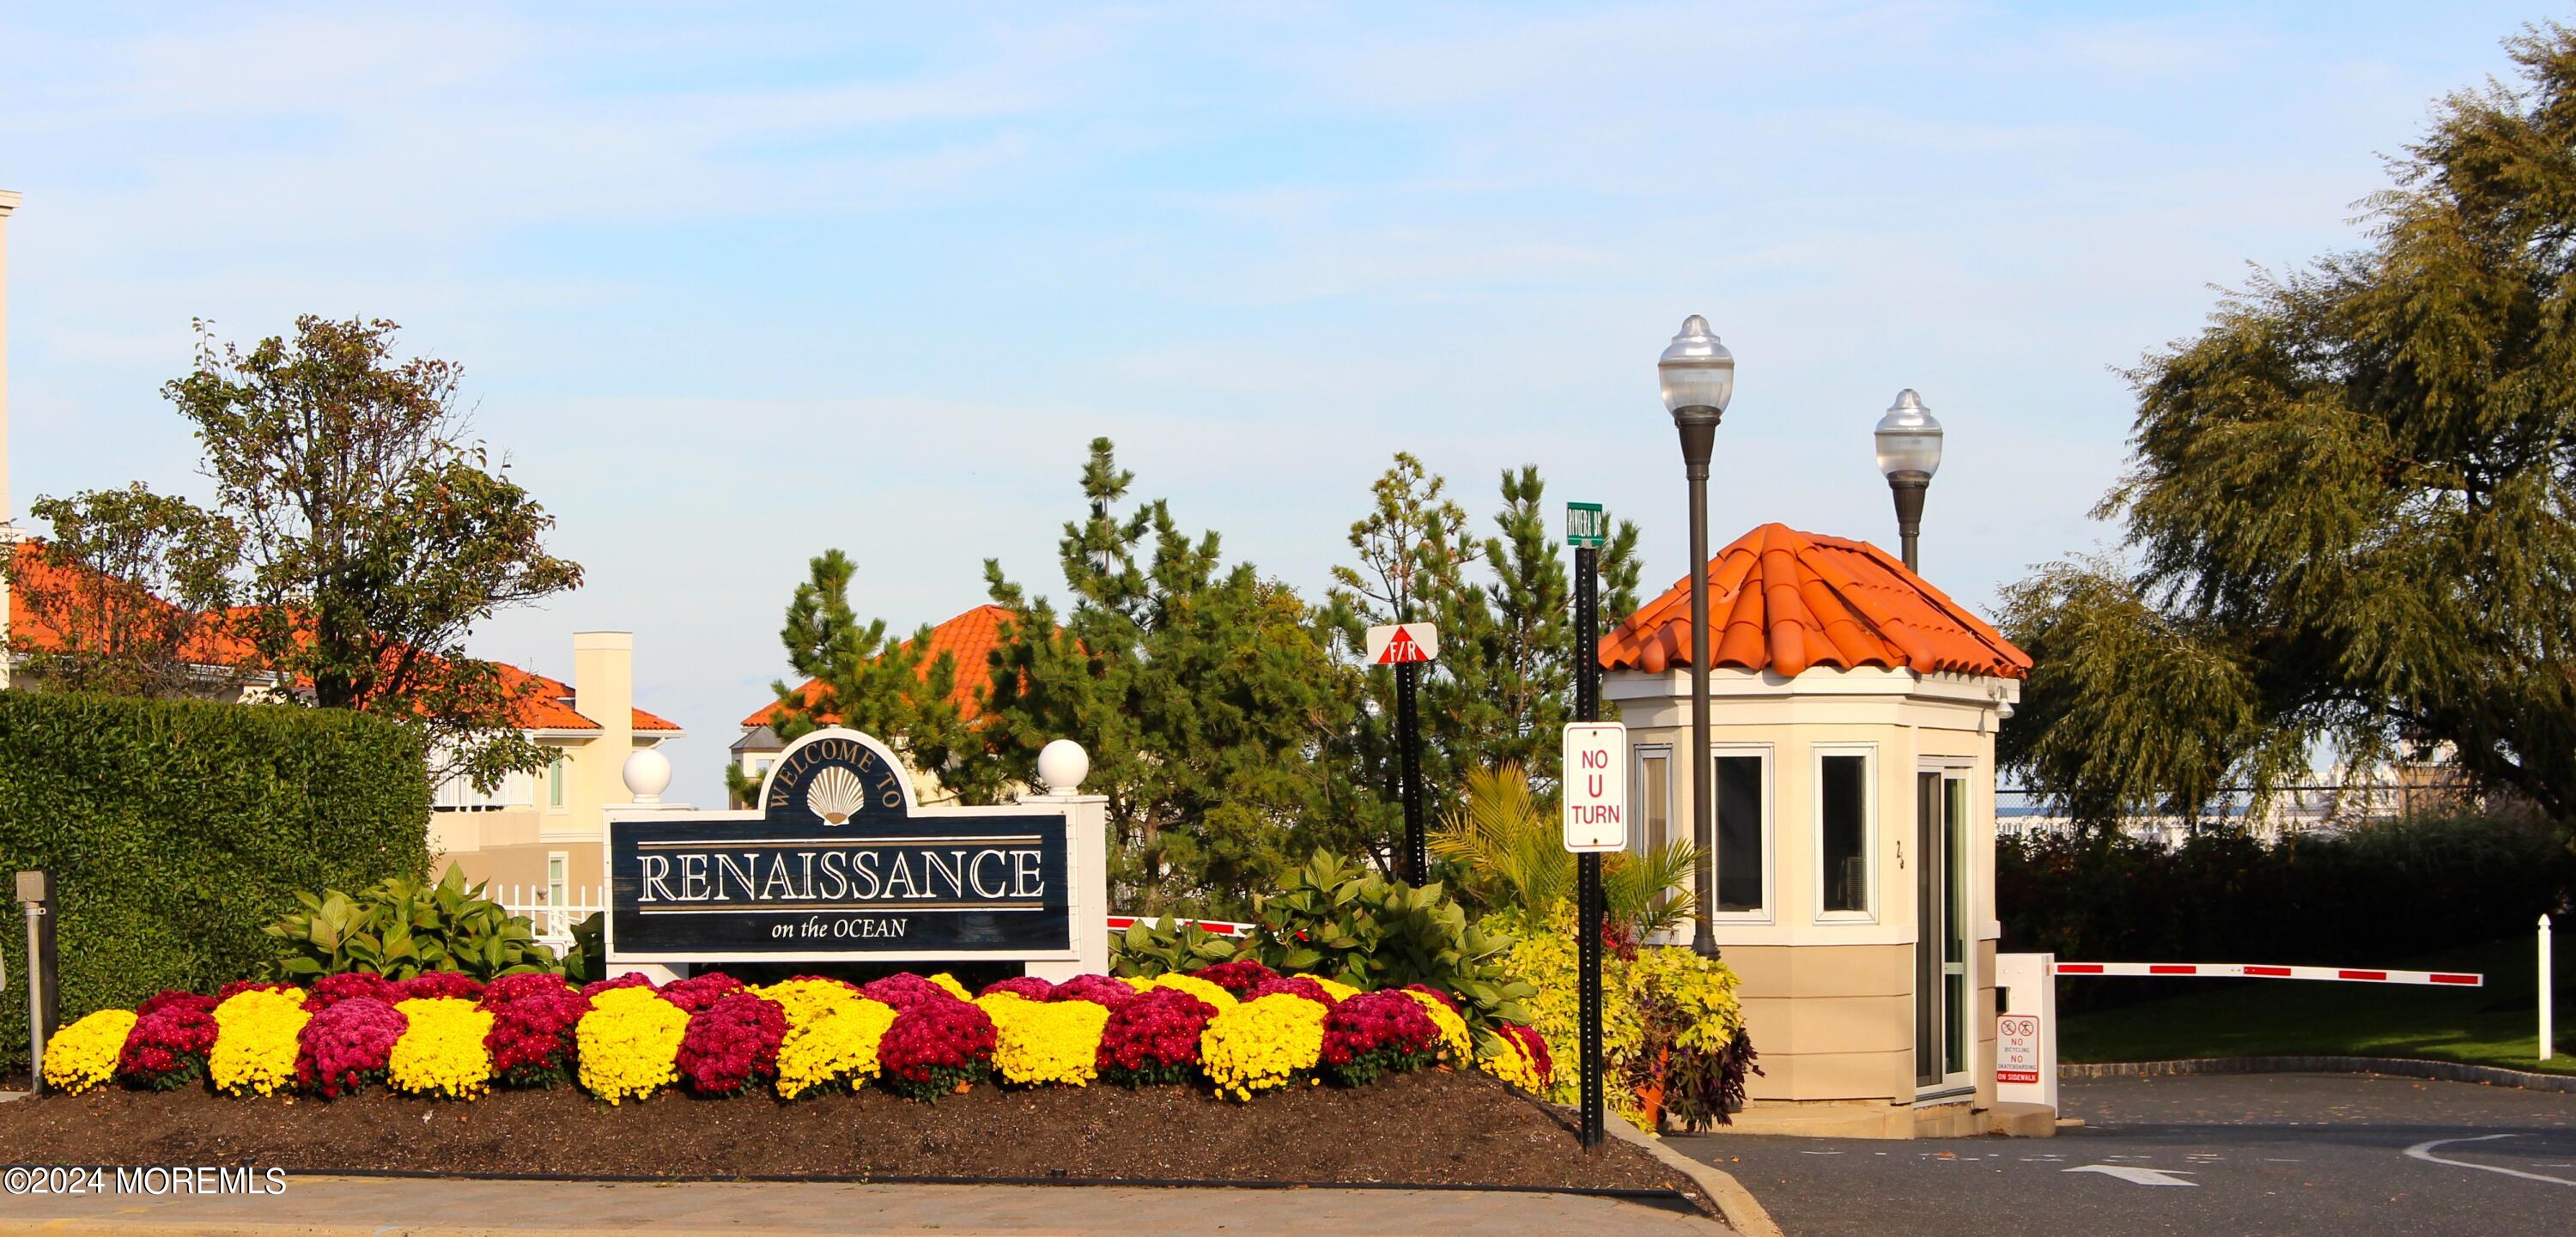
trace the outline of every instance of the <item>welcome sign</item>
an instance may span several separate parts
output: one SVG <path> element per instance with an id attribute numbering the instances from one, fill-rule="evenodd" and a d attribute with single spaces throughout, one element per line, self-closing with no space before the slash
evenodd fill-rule
<path id="1" fill-rule="evenodd" d="M 603 943 L 610 963 L 1048 959 L 1070 958 L 1074 949 L 1067 817 L 1040 807 L 917 808 L 903 767 L 882 742 L 836 727 L 804 736 L 784 749 L 765 781 L 755 811 L 715 813 L 612 809 L 605 824 L 609 898 Z"/>

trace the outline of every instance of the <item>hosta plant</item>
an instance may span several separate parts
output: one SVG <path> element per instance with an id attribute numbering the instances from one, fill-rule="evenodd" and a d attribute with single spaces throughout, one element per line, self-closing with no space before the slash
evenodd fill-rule
<path id="1" fill-rule="evenodd" d="M 404 981 L 426 972 L 458 972 L 482 981 L 515 973 L 557 970 L 553 951 L 535 941 L 529 922 L 483 896 L 483 885 L 467 886 L 460 871 L 453 868 L 435 885 L 395 877 L 353 895 L 337 890 L 295 894 L 301 908 L 281 916 L 263 931 L 282 942 L 284 952 L 273 968 L 280 977 L 301 981 L 344 972 L 371 972 Z"/>

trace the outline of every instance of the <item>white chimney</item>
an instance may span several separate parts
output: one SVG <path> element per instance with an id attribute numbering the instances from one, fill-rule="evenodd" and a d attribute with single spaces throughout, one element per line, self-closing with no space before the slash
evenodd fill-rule
<path id="1" fill-rule="evenodd" d="M 633 638 L 631 633 L 593 631 L 574 634 L 573 708 L 601 727 L 597 756 L 578 762 L 599 803 L 624 803 L 632 801 L 621 774 L 632 747 L 633 687 L 632 664 Z"/>

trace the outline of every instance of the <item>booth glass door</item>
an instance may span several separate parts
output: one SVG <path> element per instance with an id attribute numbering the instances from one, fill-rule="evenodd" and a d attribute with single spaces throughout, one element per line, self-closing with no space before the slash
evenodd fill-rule
<path id="1" fill-rule="evenodd" d="M 1918 1089 L 1929 1093 L 1970 1088 L 1968 1021 L 1973 1000 L 1968 971 L 1968 899 L 1965 837 L 1968 811 L 1967 781 L 1958 771 L 1924 770 L 1917 774 L 1917 822 L 1915 853 L 1917 927 L 1915 1052 Z"/>

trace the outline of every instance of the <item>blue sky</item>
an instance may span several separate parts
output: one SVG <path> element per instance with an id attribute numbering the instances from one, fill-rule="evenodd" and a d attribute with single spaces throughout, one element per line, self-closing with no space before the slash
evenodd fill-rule
<path id="1" fill-rule="evenodd" d="M 1651 363 L 1684 314 L 1705 313 L 1740 359 L 1738 394 L 1720 436 L 1711 526 L 1721 541 L 1763 520 L 1892 543 L 1892 516 L 1867 433 L 1898 387 L 1916 386 L 1950 431 L 1925 523 L 1925 574 L 1981 607 L 2033 564 L 2106 543 L 2085 513 L 2120 471 L 2132 402 L 2114 369 L 2199 326 L 2219 286 L 2359 241 L 2352 217 L 2438 96 L 2507 69 L 2498 40 L 2547 9 L 2489 4 L 1197 5 L 1102 8 L 619 5 L 491 7 L 0 5 L 0 186 L 27 194 L 10 226 L 11 501 L 139 480 L 202 496 L 193 443 L 156 388 L 189 365 L 192 316 L 239 340 L 284 330 L 299 311 L 397 319 L 409 348 L 463 363 L 477 428 L 562 522 L 554 545 L 589 568 L 581 592 L 489 624 L 476 652 L 568 675 L 573 630 L 633 629 L 642 703 L 687 725 L 675 795 L 716 800 L 722 749 L 783 667 L 775 630 L 808 556 L 839 545 L 859 562 L 856 604 L 907 629 L 983 601 L 982 559 L 1051 591 L 1057 525 L 1077 512 L 1083 443 L 1106 433 L 1148 494 L 1275 576 L 1318 593 L 1391 453 L 1415 451 L 1483 514 L 1501 468 L 1539 463 L 1555 499 L 1596 499 L 1643 524 L 1650 586 L 1684 574 L 1683 483 Z"/>

